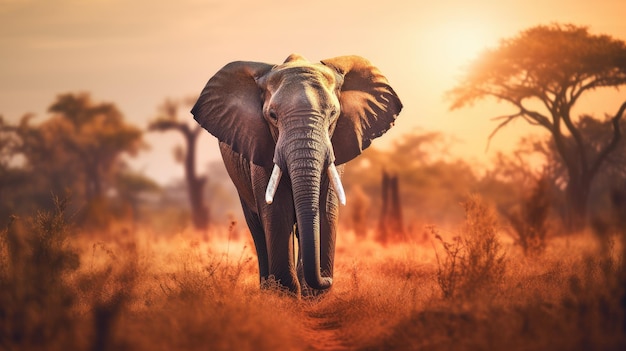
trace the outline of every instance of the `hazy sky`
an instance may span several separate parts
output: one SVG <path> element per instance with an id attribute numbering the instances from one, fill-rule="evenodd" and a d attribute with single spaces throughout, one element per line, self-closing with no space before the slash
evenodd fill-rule
<path id="1" fill-rule="evenodd" d="M 47 116 L 47 108 L 59 93 L 89 91 L 95 101 L 114 102 L 130 121 L 143 128 L 156 113 L 157 107 L 164 99 L 197 95 L 211 75 L 231 60 L 245 60 L 280 63 L 293 51 L 313 61 L 352 53 L 366 57 L 381 69 L 406 105 L 395 128 L 373 145 L 384 145 L 400 135 L 418 128 L 447 132 L 461 140 L 453 150 L 458 156 L 484 163 L 499 150 L 508 150 L 519 135 L 539 130 L 528 128 L 520 121 L 497 136 L 486 154 L 486 139 L 496 124 L 488 118 L 511 110 L 505 105 L 481 103 L 472 108 L 449 112 L 443 93 L 453 86 L 462 66 L 483 48 L 496 46 L 499 39 L 513 36 L 531 26 L 558 22 L 589 26 L 592 33 L 608 34 L 626 41 L 626 0 L 519 0 L 368 1 L 318 0 L 314 2 L 273 1 L 129 0 L 0 0 L 0 114 L 14 122 L 27 112 L 36 113 L 39 122 Z M 149 134 L 146 139 L 153 147 L 133 162 L 134 166 L 161 182 L 182 176 L 182 167 L 174 163 L 171 150 L 182 138 L 173 133 Z M 599 94 L 580 106 L 581 112 L 614 113 L 625 96 L 624 91 Z M 218 158 L 215 138 L 207 134 L 201 141 L 201 170 L 206 160 Z M 181 116 L 193 122 L 186 109 Z"/>

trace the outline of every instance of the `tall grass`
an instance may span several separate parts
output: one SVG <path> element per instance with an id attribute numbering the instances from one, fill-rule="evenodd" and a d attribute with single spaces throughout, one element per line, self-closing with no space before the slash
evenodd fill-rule
<path id="1" fill-rule="evenodd" d="M 360 349 L 367 350 L 452 350 L 623 350 L 626 346 L 624 297 L 626 289 L 624 251 L 624 235 L 578 236 L 560 240 L 556 238 L 546 242 L 548 250 L 543 256 L 528 258 L 523 251 L 516 251 L 517 246 L 509 246 L 506 262 L 497 239 L 495 215 L 479 202 L 471 198 L 465 203 L 466 221 L 459 235 L 447 242 L 439 235 L 437 239 L 444 251 L 436 256 L 436 282 L 442 293 L 440 299 L 433 295 L 395 324 L 385 337 Z M 602 238 L 611 237 L 611 244 L 601 243 Z M 429 228 L 433 234 L 438 235 L 436 228 Z"/>
<path id="2" fill-rule="evenodd" d="M 498 220 L 491 209 L 475 197 L 465 202 L 466 219 L 452 239 L 441 234 L 434 247 L 417 243 L 380 244 L 357 236 L 339 233 L 334 284 L 331 293 L 308 300 L 299 300 L 277 289 L 260 290 L 256 260 L 247 240 L 235 241 L 213 235 L 211 241 L 204 241 L 201 233 L 183 231 L 165 236 L 147 231 L 118 229 L 98 234 L 73 230 L 65 220 L 63 201 L 58 202 L 57 210 L 27 219 L 16 219 L 0 234 L 0 349 L 13 350 L 448 350 L 621 350 L 626 349 L 624 233 L 613 230 L 602 235 L 559 236 L 547 239 L 544 254 L 528 258 L 520 247 L 500 240 Z M 447 294 L 441 282 L 452 280 Z M 437 227 L 430 227 L 431 233 L 439 234 Z"/>
<path id="3" fill-rule="evenodd" d="M 522 247 L 524 253 L 529 256 L 535 256 L 540 254 L 545 250 L 546 244 L 546 240 L 549 229 L 548 220 L 552 200 L 550 196 L 550 186 L 548 180 L 543 178 L 538 180 L 528 196 L 521 201 L 519 210 L 508 214 L 507 216 L 516 235 L 516 243 Z"/>
<path id="4" fill-rule="evenodd" d="M 0 290 L 0 346 L 9 349 L 43 349 L 60 347 L 77 348 L 77 344 L 74 326 L 76 322 L 71 312 L 76 300 L 74 292 L 65 282 L 66 277 L 79 267 L 79 256 L 69 241 L 71 233 L 66 221 L 64 212 L 67 205 L 67 200 L 54 197 L 55 210 L 51 212 L 40 212 L 32 219 L 26 221 L 13 216 L 7 229 L 2 232 L 0 251 Z"/>
<path id="5" fill-rule="evenodd" d="M 259 291 L 253 259 L 250 250 L 242 246 L 234 259 L 205 242 L 198 241 L 195 235 L 179 236 L 162 241 L 158 239 L 142 240 L 137 234 L 122 230 L 116 233 L 77 235 L 65 221 L 66 200 L 55 199 L 57 206 L 54 212 L 37 214 L 33 219 L 14 219 L 9 227 L 1 233 L 0 250 L 0 349 L 13 350 L 190 350 L 198 349 L 225 350 L 251 350 L 304 349 L 298 336 L 297 319 L 292 313 L 291 299 L 286 299 L 278 292 Z M 234 243 L 229 250 L 236 251 Z"/>

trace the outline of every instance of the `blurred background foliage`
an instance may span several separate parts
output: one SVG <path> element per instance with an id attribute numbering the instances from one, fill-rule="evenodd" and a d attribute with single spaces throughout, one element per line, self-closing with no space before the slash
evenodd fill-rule
<path id="1" fill-rule="evenodd" d="M 626 42 L 604 35 L 591 35 L 585 26 L 555 25 L 534 27 L 501 42 L 499 48 L 487 50 L 466 68 L 465 74 L 448 94 L 452 109 L 461 108 L 485 97 L 492 97 L 519 110 L 515 113 L 494 118 L 501 121 L 494 129 L 492 136 L 515 119 L 521 119 L 550 133 L 535 133 L 521 139 L 512 153 L 496 153 L 489 168 L 455 156 L 448 150 L 464 142 L 442 132 L 419 129 L 404 134 L 383 149 L 374 145 L 345 167 L 344 178 L 349 201 L 341 216 L 341 226 L 366 237 L 383 227 L 391 208 L 402 239 L 418 239 L 427 224 L 453 226 L 463 220 L 464 212 L 461 203 L 471 194 L 477 194 L 497 210 L 507 227 L 520 241 L 524 235 L 544 235 L 554 228 L 580 229 L 571 225 L 605 220 L 626 195 L 626 143 L 623 136 L 626 101 L 614 115 L 605 113 L 601 118 L 595 113 L 572 116 L 571 110 L 580 96 L 601 87 L 618 88 L 626 83 Z M 70 196 L 69 211 L 79 225 L 104 229 L 119 220 L 165 232 L 191 227 L 205 232 L 213 225 L 230 227 L 233 222 L 243 222 L 237 194 L 220 161 L 197 166 L 197 139 L 210 137 L 191 118 L 178 112 L 188 109 L 196 98 L 167 99 L 156 107 L 155 115 L 146 128 L 132 125 L 114 103 L 96 101 L 88 92 L 59 94 L 51 103 L 44 119 L 27 114 L 13 124 L 0 115 L 0 226 L 5 227 L 11 215 L 28 215 L 39 209 L 52 209 L 54 196 Z M 184 167 L 184 178 L 159 185 L 150 175 L 129 166 L 129 159 L 150 147 L 143 139 L 147 133 L 177 132 L 185 142 L 173 149 L 173 158 Z M 565 65 L 555 65 L 553 61 L 561 56 L 561 49 L 573 53 Z M 409 120 L 418 116 L 400 116 Z"/>
<path id="2" fill-rule="evenodd" d="M 191 131 L 196 126 L 180 117 L 157 117 L 148 129 L 144 130 L 129 123 L 113 103 L 96 102 L 86 93 L 62 94 L 51 104 L 48 117 L 35 125 L 33 115 L 24 115 L 16 125 L 0 119 L 0 220 L 5 227 L 11 214 L 26 215 L 39 208 L 53 209 L 52 194 L 71 196 L 70 213 L 78 218 L 81 225 L 104 228 L 114 220 L 124 220 L 153 227 L 159 231 L 181 230 L 193 224 L 191 203 L 188 198 L 189 179 L 202 179 L 204 183 L 201 192 L 209 224 L 226 225 L 234 220 L 242 222 L 237 194 L 221 162 L 217 161 L 194 167 L 196 175 L 159 185 L 149 175 L 130 168 L 126 161 L 149 146 L 142 139 L 143 133 L 176 129 Z M 411 235 L 418 235 L 425 224 L 453 225 L 463 220 L 464 212 L 461 204 L 469 194 L 477 194 L 497 208 L 504 218 L 519 215 L 524 199 L 528 198 L 539 183 L 546 184 L 540 189 L 549 194 L 549 218 L 558 224 L 565 214 L 567 173 L 551 139 L 531 135 L 519 141 L 516 151 L 512 154 L 497 153 L 490 169 L 478 168 L 469 160 L 456 158 L 447 151 L 452 144 L 462 142 L 440 132 L 417 129 L 395 141 L 387 148 L 371 147 L 354 161 L 346 165 L 343 177 L 349 198 L 348 205 L 342 210 L 341 223 L 344 228 L 362 232 L 366 235 L 376 230 L 382 209 L 381 184 L 384 172 L 397 177 L 404 228 Z M 610 212 L 612 195 L 626 180 L 626 144 L 622 139 L 618 148 L 600 170 L 589 199 L 589 210 L 592 216 L 600 216 Z M 610 118 L 600 119 L 585 115 L 578 122 L 582 134 L 589 139 L 588 149 L 591 153 L 612 134 Z M 173 151 L 186 168 L 185 158 L 192 142 Z M 211 137 L 200 132 L 196 137 Z"/>

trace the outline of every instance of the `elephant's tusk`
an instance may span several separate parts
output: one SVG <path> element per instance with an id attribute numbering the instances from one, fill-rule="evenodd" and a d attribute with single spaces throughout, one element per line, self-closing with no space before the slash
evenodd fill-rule
<path id="1" fill-rule="evenodd" d="M 346 206 L 346 197 L 345 192 L 335 165 L 332 162 L 328 168 L 328 174 L 332 185 L 338 197 L 340 204 Z"/>
<path id="2" fill-rule="evenodd" d="M 265 198 L 267 204 L 272 204 L 274 196 L 276 192 L 280 179 L 282 175 L 282 171 L 278 165 L 274 164 L 274 167 L 271 174 L 266 191 Z"/>

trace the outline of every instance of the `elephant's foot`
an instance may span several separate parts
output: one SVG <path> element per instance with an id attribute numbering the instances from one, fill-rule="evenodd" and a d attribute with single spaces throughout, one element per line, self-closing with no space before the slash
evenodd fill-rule
<path id="1" fill-rule="evenodd" d="M 332 288 L 332 287 L 328 289 L 323 290 L 313 289 L 307 286 L 303 286 L 301 290 L 301 295 L 303 299 L 307 300 L 311 300 L 319 298 L 324 296 L 330 292 Z"/>
<path id="2" fill-rule="evenodd" d="M 280 279 L 276 279 L 274 275 L 271 275 L 267 277 L 261 277 L 260 286 L 261 290 L 263 290 L 278 293 L 279 295 L 286 296 L 294 297 L 298 298 L 300 295 L 300 286 L 287 286 L 281 283 Z"/>
<path id="3" fill-rule="evenodd" d="M 305 280 L 302 268 L 302 265 L 298 265 L 297 273 L 300 284 L 301 295 L 303 299 L 314 299 L 326 295 L 333 287 L 324 290 L 314 289 L 309 286 L 308 285 Z"/>

